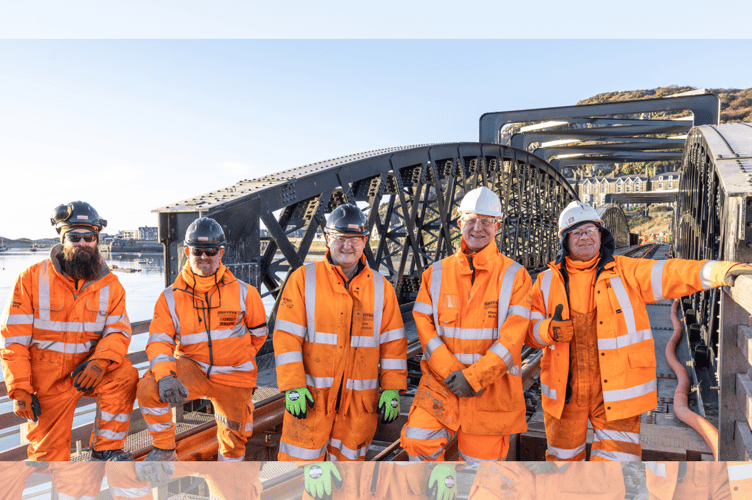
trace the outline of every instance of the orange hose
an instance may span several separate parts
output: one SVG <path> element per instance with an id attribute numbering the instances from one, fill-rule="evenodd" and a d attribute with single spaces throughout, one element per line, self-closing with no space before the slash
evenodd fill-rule
<path id="1" fill-rule="evenodd" d="M 678 384 L 674 394 L 674 411 L 678 418 L 696 430 L 704 439 L 712 451 L 715 461 L 719 459 L 718 438 L 718 430 L 708 421 L 688 408 L 688 394 L 690 390 L 690 381 L 685 369 L 676 357 L 675 350 L 683 331 L 678 315 L 679 300 L 677 298 L 672 305 L 671 312 L 671 319 L 674 329 L 673 335 L 668 342 L 665 353 L 667 361 L 677 376 Z"/>

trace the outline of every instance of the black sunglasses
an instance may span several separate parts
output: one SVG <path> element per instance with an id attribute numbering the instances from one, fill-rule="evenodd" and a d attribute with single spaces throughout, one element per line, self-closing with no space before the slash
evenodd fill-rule
<path id="1" fill-rule="evenodd" d="M 208 249 L 198 248 L 191 248 L 191 254 L 194 256 L 198 257 L 202 255 L 203 254 L 205 254 L 210 257 L 213 257 L 217 255 L 220 249 L 221 248 L 212 248 Z"/>
<path id="2" fill-rule="evenodd" d="M 88 243 L 92 242 L 96 240 L 96 235 L 90 234 L 83 235 L 79 234 L 67 233 L 66 235 L 66 239 L 71 242 L 78 242 L 82 239 Z"/>

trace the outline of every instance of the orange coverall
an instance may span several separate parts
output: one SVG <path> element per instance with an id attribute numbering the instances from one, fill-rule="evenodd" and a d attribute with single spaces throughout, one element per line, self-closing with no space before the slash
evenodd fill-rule
<path id="1" fill-rule="evenodd" d="M 393 499 L 408 500 L 427 500 L 426 489 L 431 470 L 428 464 L 422 463 L 378 462 L 341 462 L 336 465 L 342 478 L 342 484 L 340 488 L 332 487 L 332 500 L 389 500 Z M 313 498 L 307 492 L 303 491 L 303 500 L 309 500 Z"/>
<path id="2" fill-rule="evenodd" d="M 314 399 L 314 408 L 309 408 L 305 419 L 298 419 L 285 411 L 279 455 L 279 460 L 321 461 L 327 453 L 338 460 L 363 460 L 376 430 L 378 413 L 379 388 L 405 391 L 407 384 L 407 341 L 395 292 L 389 281 L 379 273 L 368 267 L 363 256 L 355 277 L 347 282 L 339 267 L 330 263 L 328 251 L 324 260 L 303 266 L 291 274 L 285 287 L 277 314 L 273 338 L 279 391 L 308 387 Z"/>
<path id="3" fill-rule="evenodd" d="M 219 444 L 219 460 L 242 460 L 245 454 L 245 443 L 253 431 L 252 396 L 256 383 L 257 369 L 254 357 L 267 337 L 265 310 L 258 291 L 235 277 L 225 266 L 221 265 L 216 274 L 208 277 L 197 276 L 191 270 L 190 265 L 186 264 L 172 286 L 163 291 L 156 304 L 146 351 L 150 361 L 150 369 L 138 383 L 138 401 L 155 446 L 164 449 L 175 449 L 175 429 L 170 405 L 159 398 L 158 381 L 174 372 L 189 391 L 187 399 L 208 398 L 214 404 Z"/>
<path id="4" fill-rule="evenodd" d="M 645 462 L 646 483 L 650 500 L 693 500 L 697 499 L 720 500 L 737 500 L 737 498 L 750 498 L 752 491 L 748 486 L 745 492 L 737 497 L 732 496 L 729 486 L 729 475 L 735 471 L 730 463 L 722 462 Z M 752 465 L 745 464 L 741 467 L 752 468 Z M 681 468 L 686 470 L 680 472 Z"/>
<path id="5" fill-rule="evenodd" d="M 489 460 L 505 460 L 508 447 L 508 435 L 526 431 L 526 415 L 521 376 L 521 351 L 528 326 L 530 310 L 530 276 L 522 266 L 500 254 L 493 243 L 470 256 L 464 253 L 467 244 L 462 239 L 461 252 L 435 263 L 423 273 L 421 286 L 413 311 L 418 333 L 424 354 L 421 361 L 422 377 L 408 417 L 408 422 L 402 431 L 402 445 L 412 460 L 442 460 L 446 443 L 457 431 L 460 457 L 466 461 Z M 446 387 L 444 380 L 456 370 L 461 370 L 472 387 L 479 395 L 472 397 L 459 398 Z"/>
<path id="6" fill-rule="evenodd" d="M 50 258 L 28 268 L 18 277 L 0 322 L 3 344 L 0 356 L 9 397 L 13 400 L 15 391 L 22 389 L 38 397 L 42 409 L 37 423 L 29 421 L 29 460 L 69 460 L 71 451 L 71 431 L 76 404 L 83 395 L 97 397 L 97 411 L 92 447 L 99 451 L 123 448 L 133 408 L 138 373 L 125 356 L 131 339 L 131 327 L 125 308 L 125 291 L 115 276 L 101 259 L 101 277 L 95 281 L 75 283 L 62 273 L 57 257 L 63 248 L 57 244 L 51 251 Z M 102 381 L 92 392 L 79 392 L 73 385 L 72 371 L 83 362 L 92 359 L 109 360 L 110 364 Z"/>
<path id="7" fill-rule="evenodd" d="M 522 462 L 502 462 L 482 461 L 479 466 L 471 488 L 468 500 L 534 500 L 541 497 L 536 497 L 536 477 Z"/>
<path id="8" fill-rule="evenodd" d="M 587 262 L 576 262 L 565 258 L 570 294 L 566 291 L 560 264 L 550 263 L 549 269 L 539 275 L 533 287 L 531 323 L 526 343 L 534 348 L 546 348 L 541 363 L 541 389 L 548 446 L 547 460 L 585 460 L 587 424 L 589 418 L 595 431 L 591 455 L 592 460 L 641 460 L 639 415 L 656 407 L 657 401 L 654 342 L 645 304 L 683 296 L 721 286 L 727 271 L 739 264 L 732 262 L 696 261 L 675 259 L 658 261 L 617 256 L 596 265 L 598 256 Z M 570 343 L 555 343 L 549 334 L 549 324 L 558 304 L 564 304 L 564 319 L 572 318 L 576 335 Z M 570 402 L 565 403 L 568 375 L 572 369 Z"/>

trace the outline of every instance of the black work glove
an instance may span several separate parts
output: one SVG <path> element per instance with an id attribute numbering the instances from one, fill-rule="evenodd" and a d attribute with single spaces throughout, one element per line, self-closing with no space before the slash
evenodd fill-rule
<path id="1" fill-rule="evenodd" d="M 450 390 L 458 397 L 470 397 L 476 395 L 475 391 L 467 380 L 462 371 L 463 370 L 457 370 L 451 374 L 445 379 L 445 383 Z"/>
<path id="2" fill-rule="evenodd" d="M 557 342 L 569 343 L 571 341 L 574 334 L 574 329 L 572 319 L 564 320 L 562 318 L 563 304 L 557 304 L 554 315 L 550 323 L 549 330 L 550 336 Z"/>
<path id="3" fill-rule="evenodd" d="M 24 390 L 19 389 L 14 393 L 15 398 L 13 401 L 13 410 L 16 415 L 23 418 L 37 422 L 38 418 L 41 414 L 41 407 L 38 399 L 35 394 L 31 394 Z"/>
<path id="4" fill-rule="evenodd" d="M 179 404 L 183 402 L 188 395 L 188 391 L 184 384 L 178 379 L 174 371 L 170 371 L 171 375 L 164 377 L 158 381 L 158 390 L 160 399 L 166 403 Z"/>
<path id="5" fill-rule="evenodd" d="M 729 286 L 734 286 L 737 278 L 742 275 L 752 275 L 752 267 L 746 266 L 742 267 L 741 266 L 730 269 L 726 274 L 724 278 L 724 283 Z"/>

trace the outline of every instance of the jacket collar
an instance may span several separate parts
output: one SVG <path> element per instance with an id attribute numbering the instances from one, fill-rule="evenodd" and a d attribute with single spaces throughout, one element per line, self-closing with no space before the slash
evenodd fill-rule
<path id="1" fill-rule="evenodd" d="M 455 254 L 456 258 L 464 272 L 471 272 L 470 267 L 470 261 L 469 257 L 472 256 L 472 264 L 474 269 L 486 269 L 491 267 L 493 261 L 499 254 L 496 244 L 493 241 L 481 250 L 470 255 L 466 254 L 467 245 L 463 237 L 461 240 L 460 251 Z"/>
<path id="2" fill-rule="evenodd" d="M 328 248 L 325 254 L 324 262 L 326 267 L 329 272 L 339 276 L 346 281 L 352 281 L 358 277 L 362 273 L 364 269 L 368 267 L 367 260 L 365 255 L 361 255 L 356 272 L 350 280 L 347 280 L 345 275 L 340 266 L 336 265 L 332 262 L 329 249 Z"/>

